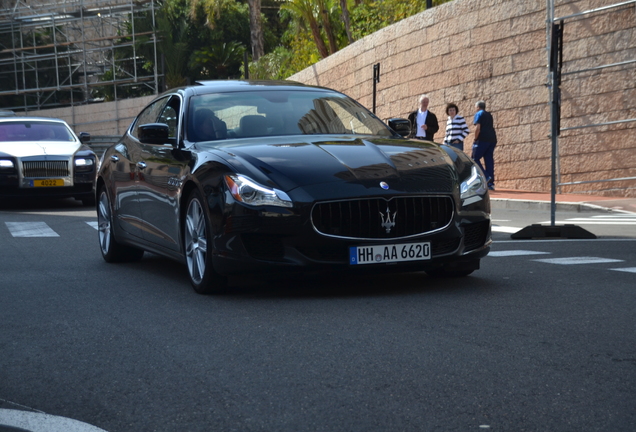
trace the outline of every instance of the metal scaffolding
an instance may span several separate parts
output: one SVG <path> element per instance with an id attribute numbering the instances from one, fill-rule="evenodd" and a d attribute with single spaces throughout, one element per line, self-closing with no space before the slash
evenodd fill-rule
<path id="1" fill-rule="evenodd" d="M 155 0 L 0 0 L 0 101 L 0 106 L 4 109 L 27 111 L 79 105 L 107 100 L 115 100 L 158 93 L 160 76 L 157 70 L 157 52 L 154 20 Z M 143 65 L 154 65 L 151 71 Z"/>

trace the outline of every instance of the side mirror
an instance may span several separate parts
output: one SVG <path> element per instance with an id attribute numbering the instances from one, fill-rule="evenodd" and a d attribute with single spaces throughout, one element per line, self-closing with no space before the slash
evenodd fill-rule
<path id="1" fill-rule="evenodd" d="M 170 130 L 168 125 L 163 123 L 152 123 L 139 126 L 139 139 L 142 143 L 147 144 L 164 144 L 170 142 L 169 135 Z"/>
<path id="2" fill-rule="evenodd" d="M 393 118 L 388 120 L 388 126 L 395 132 L 403 137 L 405 137 L 409 135 L 411 131 L 410 121 L 406 119 L 400 118 Z"/>
<path id="3" fill-rule="evenodd" d="M 78 137 L 81 143 L 85 143 L 90 142 L 91 138 L 91 136 L 89 133 L 85 132 L 80 132 Z"/>

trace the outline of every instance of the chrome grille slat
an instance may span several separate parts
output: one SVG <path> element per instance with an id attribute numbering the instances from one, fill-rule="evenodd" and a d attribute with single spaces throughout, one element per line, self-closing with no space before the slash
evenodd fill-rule
<path id="1" fill-rule="evenodd" d="M 454 212 L 454 207 L 452 198 L 448 196 L 425 196 L 421 197 L 396 197 L 390 200 L 379 198 L 337 201 L 321 203 L 317 203 L 312 210 L 312 222 L 316 231 L 322 234 L 335 237 L 369 239 L 400 238 L 414 236 L 438 230 L 445 227 L 451 222 Z M 388 234 L 382 224 L 383 218 L 387 218 L 387 206 L 391 216 L 397 211 L 395 218 L 395 224 Z"/>
<path id="2" fill-rule="evenodd" d="M 23 169 L 23 177 L 27 178 L 50 177 L 68 177 L 70 174 L 68 166 L 68 161 L 22 161 Z"/>

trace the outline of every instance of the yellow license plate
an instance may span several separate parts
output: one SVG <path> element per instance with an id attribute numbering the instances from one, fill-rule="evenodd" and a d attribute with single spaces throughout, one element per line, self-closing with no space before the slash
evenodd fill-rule
<path id="1" fill-rule="evenodd" d="M 35 187 L 47 187 L 64 186 L 64 180 L 62 179 L 45 179 L 41 180 L 32 180 L 32 186 Z"/>

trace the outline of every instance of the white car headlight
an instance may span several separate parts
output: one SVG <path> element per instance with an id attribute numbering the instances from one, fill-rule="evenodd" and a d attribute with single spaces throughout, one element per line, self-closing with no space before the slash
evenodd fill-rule
<path id="1" fill-rule="evenodd" d="M 90 166 L 94 164 L 94 162 L 92 158 L 79 158 L 75 159 L 75 166 L 81 167 Z"/>
<path id="2" fill-rule="evenodd" d="M 460 190 L 462 202 L 462 205 L 465 206 L 481 200 L 488 190 L 487 185 L 487 181 L 483 173 L 479 167 L 474 164 L 471 169 L 471 173 L 470 177 L 463 181 L 460 186 Z"/>
<path id="3" fill-rule="evenodd" d="M 284 192 L 280 190 L 263 186 L 242 175 L 234 174 L 236 175 L 225 175 L 225 181 L 231 194 L 237 201 L 254 206 L 263 206 L 267 205 L 283 207 L 292 207 L 293 203 L 289 196 Z"/>
<path id="4" fill-rule="evenodd" d="M 0 160 L 0 168 L 14 168 L 14 165 L 12 161 L 10 160 Z"/>

